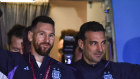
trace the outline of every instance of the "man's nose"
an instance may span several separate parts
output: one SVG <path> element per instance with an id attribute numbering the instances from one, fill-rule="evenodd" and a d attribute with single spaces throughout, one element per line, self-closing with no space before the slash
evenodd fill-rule
<path id="1" fill-rule="evenodd" d="M 50 40 L 48 35 L 46 35 L 44 40 L 45 42 L 49 42 L 49 40 Z"/>
<path id="2" fill-rule="evenodd" d="M 103 48 L 101 44 L 98 44 L 97 46 L 97 50 L 101 52 L 103 51 Z"/>

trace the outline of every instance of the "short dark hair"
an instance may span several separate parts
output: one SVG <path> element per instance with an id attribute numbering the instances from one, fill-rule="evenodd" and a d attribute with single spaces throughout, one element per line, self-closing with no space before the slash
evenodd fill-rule
<path id="1" fill-rule="evenodd" d="M 86 39 L 85 34 L 87 31 L 91 31 L 95 32 L 102 31 L 105 33 L 105 29 L 104 29 L 103 25 L 98 22 L 94 21 L 89 21 L 91 22 L 87 22 L 83 24 L 80 28 L 80 30 L 78 34 L 78 38 L 84 41 Z"/>
<path id="2" fill-rule="evenodd" d="M 15 36 L 19 38 L 23 39 L 24 29 L 25 31 L 26 26 L 18 24 L 15 24 L 9 31 L 7 34 L 8 38 L 8 43 L 9 47 L 11 44 L 11 40 L 13 36 Z"/>
<path id="3" fill-rule="evenodd" d="M 54 28 L 55 24 L 54 22 L 50 17 L 46 16 L 39 16 L 35 18 L 32 22 L 31 26 L 31 30 L 35 28 L 36 28 L 37 23 L 40 22 L 52 24 Z"/>

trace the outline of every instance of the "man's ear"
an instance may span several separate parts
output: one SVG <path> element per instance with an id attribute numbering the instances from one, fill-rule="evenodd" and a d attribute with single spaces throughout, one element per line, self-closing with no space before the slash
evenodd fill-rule
<path id="1" fill-rule="evenodd" d="M 28 33 L 28 40 L 31 42 L 33 39 L 33 33 L 34 32 L 30 31 Z"/>
<path id="2" fill-rule="evenodd" d="M 78 43 L 79 47 L 83 50 L 83 48 L 84 42 L 80 39 L 79 38 Z"/>

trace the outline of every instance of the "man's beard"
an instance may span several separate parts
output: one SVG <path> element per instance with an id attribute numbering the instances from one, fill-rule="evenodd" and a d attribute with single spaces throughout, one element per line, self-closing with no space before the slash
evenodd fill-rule
<path id="1" fill-rule="evenodd" d="M 40 43 L 38 46 L 37 42 L 36 44 L 34 40 L 33 45 L 34 47 L 36 52 L 40 55 L 43 56 L 48 56 L 53 46 L 52 46 L 48 43 Z M 48 48 L 43 48 L 42 49 L 41 44 L 46 44 L 51 47 Z"/>

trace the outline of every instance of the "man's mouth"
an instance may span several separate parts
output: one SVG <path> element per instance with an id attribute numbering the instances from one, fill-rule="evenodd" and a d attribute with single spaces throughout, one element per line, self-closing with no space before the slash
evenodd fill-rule
<path id="1" fill-rule="evenodd" d="M 95 56 L 97 57 L 101 57 L 102 55 L 102 53 L 96 53 Z"/>
<path id="2" fill-rule="evenodd" d="M 41 47 L 45 47 L 46 48 L 50 46 L 49 44 L 41 44 Z"/>

